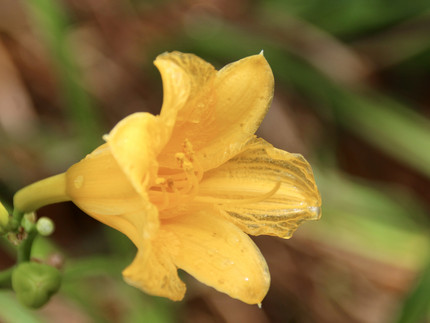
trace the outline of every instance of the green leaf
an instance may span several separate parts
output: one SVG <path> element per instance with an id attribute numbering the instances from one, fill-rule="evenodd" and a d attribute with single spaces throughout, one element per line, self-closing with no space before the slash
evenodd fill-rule
<path id="1" fill-rule="evenodd" d="M 27 323 L 42 323 L 46 320 L 41 319 L 36 313 L 28 309 L 23 306 L 16 300 L 11 291 L 0 291 L 0 309 L 1 307 L 0 316 L 0 321 L 6 323 L 24 322 Z"/>
<path id="2" fill-rule="evenodd" d="M 396 323 L 407 323 L 426 322 L 430 317 L 430 261 L 429 261 L 419 277 L 416 284 L 411 292 L 404 301 L 401 311 Z"/>
<path id="3" fill-rule="evenodd" d="M 69 32 L 68 19 L 64 10 L 58 1 L 50 0 L 25 1 L 30 16 L 34 22 L 37 29 L 44 38 L 56 68 L 58 77 L 62 88 L 64 103 L 67 109 L 67 113 L 71 120 L 84 153 L 88 153 L 101 143 L 101 131 L 96 111 L 89 96 L 85 90 L 82 77 L 73 55 L 74 51 L 69 42 Z"/>

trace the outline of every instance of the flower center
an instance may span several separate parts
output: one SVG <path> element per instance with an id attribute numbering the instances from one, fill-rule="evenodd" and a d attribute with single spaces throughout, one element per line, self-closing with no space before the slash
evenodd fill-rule
<path id="1" fill-rule="evenodd" d="M 157 205 L 159 211 L 170 209 L 179 205 L 189 203 L 196 195 L 198 193 L 199 183 L 203 176 L 203 172 L 196 158 L 191 142 L 186 138 L 182 146 L 182 151 L 175 154 L 175 158 L 177 162 L 178 168 L 173 169 L 167 168 L 160 168 L 158 174 L 155 184 L 150 188 L 149 195 L 151 202 Z M 164 218 L 169 217 L 168 211 L 160 214 L 160 218 Z"/>

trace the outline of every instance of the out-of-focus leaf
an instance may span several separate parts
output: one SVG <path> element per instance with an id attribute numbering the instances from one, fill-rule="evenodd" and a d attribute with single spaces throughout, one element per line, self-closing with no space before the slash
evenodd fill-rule
<path id="1" fill-rule="evenodd" d="M 209 39 L 203 40 L 195 39 L 191 40 L 181 39 L 179 46 L 198 53 L 206 57 L 222 57 L 228 60 L 234 59 L 253 54 L 260 49 L 265 49 L 264 53 L 271 65 L 276 79 L 293 87 L 306 98 L 312 102 L 310 106 L 317 108 L 322 115 L 333 118 L 345 128 L 353 132 L 368 142 L 402 162 L 414 168 L 430 178 L 430 150 L 426 149 L 430 140 L 430 121 L 413 111 L 403 104 L 387 97 L 368 91 L 364 91 L 360 94 L 351 91 L 333 82 L 302 60 L 290 54 L 278 44 L 267 39 L 263 39 L 255 35 L 250 35 L 233 26 L 224 25 L 221 31 Z"/>
<path id="2" fill-rule="evenodd" d="M 11 291 L 0 291 L 0 321 L 6 323 L 14 323 L 18 322 L 33 323 L 41 323 L 45 322 L 34 312 L 26 308 L 18 302 Z"/>
<path id="3" fill-rule="evenodd" d="M 119 278 L 121 272 L 115 257 L 109 257 L 91 256 L 93 257 L 71 260 L 69 260 L 64 270 L 61 293 L 76 304 L 84 312 L 90 317 L 93 322 L 107 322 L 105 311 L 104 313 L 103 300 L 99 296 L 108 297 L 112 297 L 112 299 L 122 299 L 122 295 L 119 295 L 111 289 L 112 284 L 109 280 L 109 285 L 105 283 L 111 277 Z M 103 285 L 103 291 L 99 288 Z M 111 290 L 107 294 L 106 290 Z"/>
<path id="4" fill-rule="evenodd" d="M 429 222 L 423 209 L 417 201 L 400 192 L 397 194 L 382 187 L 372 186 L 369 182 L 359 181 L 336 172 L 322 172 L 316 171 L 316 178 L 322 195 L 323 205 L 323 216 L 321 221 L 305 224 L 302 229 L 311 236 L 319 237 L 323 240 L 334 245 L 339 245 L 373 258 L 414 269 L 422 265 L 422 261 L 430 251 Z"/>
<path id="5" fill-rule="evenodd" d="M 50 0 L 25 1 L 29 13 L 39 31 L 44 37 L 57 71 L 56 71 L 61 83 L 65 105 L 67 109 L 67 113 L 71 120 L 84 153 L 88 153 L 101 142 L 101 132 L 99 122 L 93 105 L 89 96 L 86 92 L 83 85 L 83 81 L 73 55 L 73 49 L 68 42 L 69 37 L 67 21 L 67 17 L 59 2 Z"/>
<path id="6" fill-rule="evenodd" d="M 63 294 L 78 304 L 81 309 L 95 322 L 105 322 L 107 318 L 102 306 L 107 302 L 114 302 L 120 311 L 121 322 L 161 322 L 165 323 L 174 322 L 173 315 L 175 306 L 169 301 L 149 296 L 137 289 L 126 284 L 123 280 L 121 275 L 121 271 L 128 264 L 120 255 L 119 257 L 111 255 L 104 257 L 92 257 L 85 259 L 78 259 L 69 263 L 65 270 L 62 289 Z M 105 293 L 107 289 L 111 293 Z M 104 286 L 102 290 L 98 287 Z"/>
<path id="7" fill-rule="evenodd" d="M 294 0 L 290 1 L 276 0 L 264 1 L 264 6 L 275 9 L 279 12 L 286 12 L 300 17 L 335 35 L 346 37 L 359 36 L 366 32 L 376 30 L 404 20 L 430 9 L 430 3 L 425 0 L 404 1 L 376 0 L 356 0 L 352 1 L 336 0 Z"/>
<path id="8" fill-rule="evenodd" d="M 403 304 L 403 307 L 399 316 L 396 323 L 406 323 L 427 322 L 430 318 L 430 260 L 427 265 L 424 269 L 419 278 L 416 285 L 410 294 L 405 300 Z"/>
<path id="9" fill-rule="evenodd" d="M 120 290 L 124 293 L 124 299 L 126 299 L 129 307 L 127 316 L 123 321 L 127 323 L 141 322 L 162 323 L 172 323 L 177 321 L 174 317 L 176 309 L 181 304 L 177 303 L 173 303 L 169 300 L 146 295 L 141 291 L 133 287 L 122 285 L 124 287 Z"/>

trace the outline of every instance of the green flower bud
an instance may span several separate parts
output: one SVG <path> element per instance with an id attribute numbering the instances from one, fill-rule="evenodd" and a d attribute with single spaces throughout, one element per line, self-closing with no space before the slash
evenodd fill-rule
<path id="1" fill-rule="evenodd" d="M 9 220 L 9 214 L 8 212 L 1 202 L 0 203 L 0 232 L 1 232 L 5 231 Z"/>
<path id="2" fill-rule="evenodd" d="M 40 234 L 43 236 L 48 236 L 52 234 L 54 232 L 55 228 L 54 222 L 49 218 L 45 217 L 40 217 L 42 218 L 39 218 L 36 224 L 36 228 L 39 234 Z"/>
<path id="3" fill-rule="evenodd" d="M 21 224 L 25 231 L 28 232 L 32 231 L 34 229 L 36 220 L 36 216 L 34 212 L 24 214 L 22 219 Z"/>
<path id="4" fill-rule="evenodd" d="M 35 309 L 39 308 L 48 302 L 51 296 L 55 294 L 59 290 L 61 283 L 61 273 L 55 268 L 45 264 L 30 262 L 25 262 L 17 266 L 12 273 L 12 287 L 16 294 L 19 301 L 28 307 Z"/>

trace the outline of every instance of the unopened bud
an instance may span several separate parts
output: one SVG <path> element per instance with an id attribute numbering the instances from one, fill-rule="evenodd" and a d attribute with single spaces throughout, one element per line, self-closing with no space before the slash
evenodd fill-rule
<path id="1" fill-rule="evenodd" d="M 6 228 L 9 221 L 9 214 L 8 212 L 1 202 L 0 203 L 0 233 L 6 231 Z"/>
<path id="2" fill-rule="evenodd" d="M 32 231 L 34 229 L 36 220 L 36 216 L 34 212 L 30 212 L 25 214 L 22 219 L 21 224 L 25 231 L 28 232 Z"/>
<path id="3" fill-rule="evenodd" d="M 40 217 L 42 218 L 39 218 L 36 224 L 36 228 L 39 234 L 40 234 L 43 236 L 48 236 L 52 234 L 54 232 L 55 228 L 54 222 L 49 218 L 45 217 Z"/>
<path id="4" fill-rule="evenodd" d="M 61 283 L 61 274 L 57 269 L 45 264 L 31 262 L 20 263 L 17 268 L 15 268 L 12 274 L 12 287 L 16 294 L 19 301 L 26 306 L 34 309 L 39 308 L 48 302 L 51 296 L 55 294 L 59 290 Z"/>

